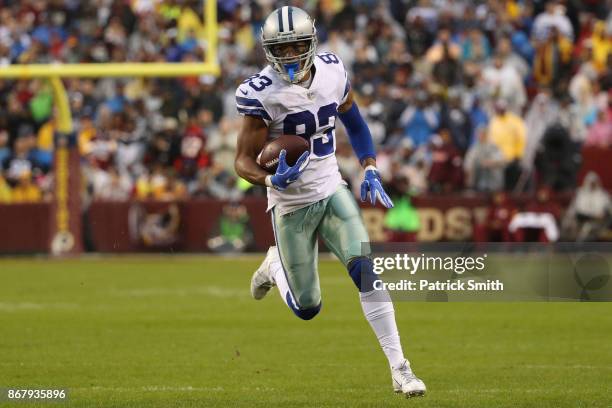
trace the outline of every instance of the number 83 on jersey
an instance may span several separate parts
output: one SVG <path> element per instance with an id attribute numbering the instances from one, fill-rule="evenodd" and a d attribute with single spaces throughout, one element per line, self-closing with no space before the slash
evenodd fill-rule
<path id="1" fill-rule="evenodd" d="M 290 113 L 284 118 L 283 125 L 283 134 L 296 135 L 306 138 L 311 143 L 311 159 L 322 158 L 329 156 L 335 152 L 335 121 L 337 113 L 337 105 L 335 102 L 319 108 L 316 114 L 308 110 Z"/>

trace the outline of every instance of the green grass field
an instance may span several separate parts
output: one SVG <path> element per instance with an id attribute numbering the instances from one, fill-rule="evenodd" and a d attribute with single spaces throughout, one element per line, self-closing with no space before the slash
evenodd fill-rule
<path id="1" fill-rule="evenodd" d="M 0 260 L 0 387 L 33 388 L 69 388 L 69 401 L 38 406 L 111 407 L 435 407 L 612 407 L 612 303 L 554 303 L 396 303 L 396 313 L 404 348 L 416 372 L 428 385 L 427 397 L 408 400 L 392 392 L 387 363 L 362 313 L 354 285 L 336 261 L 322 261 L 320 269 L 324 308 L 314 320 L 305 322 L 294 317 L 275 292 L 259 303 L 249 298 L 249 277 L 260 261 L 254 258 L 229 259 L 206 257 L 123 257 L 80 260 Z M 0 406 L 26 407 L 31 404 L 0 402 Z"/>

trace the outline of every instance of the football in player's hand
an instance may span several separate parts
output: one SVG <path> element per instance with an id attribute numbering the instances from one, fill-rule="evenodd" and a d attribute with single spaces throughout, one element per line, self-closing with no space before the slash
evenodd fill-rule
<path id="1" fill-rule="evenodd" d="M 289 166 L 293 166 L 296 162 L 303 152 L 311 150 L 308 141 L 302 137 L 293 135 L 283 135 L 266 143 L 257 159 L 258 164 L 265 170 L 271 174 L 275 174 L 278 164 L 278 158 L 282 149 L 286 150 L 286 161 Z"/>

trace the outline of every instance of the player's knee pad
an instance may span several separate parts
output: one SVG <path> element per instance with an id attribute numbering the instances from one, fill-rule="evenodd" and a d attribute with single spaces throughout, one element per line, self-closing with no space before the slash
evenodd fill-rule
<path id="1" fill-rule="evenodd" d="M 375 280 L 379 278 L 377 276 L 373 271 L 373 265 L 372 260 L 368 257 L 358 257 L 349 261 L 347 268 L 352 279 L 359 291 L 363 293 L 372 291 L 374 289 L 373 285 Z"/>
<path id="2" fill-rule="evenodd" d="M 287 296 L 287 303 L 296 316 L 303 320 L 310 320 L 314 318 L 320 311 L 322 304 L 320 300 L 317 305 L 313 305 L 305 304 L 306 307 L 302 306 L 297 308 L 292 300 L 289 291 L 286 296 Z"/>

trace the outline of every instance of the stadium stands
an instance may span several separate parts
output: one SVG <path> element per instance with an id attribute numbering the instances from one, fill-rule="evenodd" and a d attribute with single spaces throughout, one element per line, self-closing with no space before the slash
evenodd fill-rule
<path id="1" fill-rule="evenodd" d="M 590 169 L 599 175 L 605 188 L 611 189 L 612 160 L 588 161 L 587 157 L 612 157 L 612 16 L 608 2 L 538 1 L 388 0 L 293 1 L 316 16 L 320 50 L 335 52 L 344 62 L 379 150 L 379 167 L 387 184 L 409 183 L 406 192 L 416 197 L 440 194 L 469 195 L 501 191 L 534 193 L 541 187 L 549 187 L 554 194 L 575 190 Z M 77 129 L 86 192 L 93 201 L 159 200 L 173 201 L 199 197 L 227 200 L 264 194 L 263 188 L 247 185 L 236 177 L 232 164 L 239 120 L 234 105 L 234 87 L 265 64 L 258 38 L 263 16 L 282 2 L 257 0 L 252 2 L 218 1 L 220 77 L 206 76 L 175 79 L 68 79 L 65 83 Z M 202 60 L 205 51 L 200 1 L 173 2 L 101 0 L 96 2 L 0 0 L 0 66 L 21 63 L 158 61 L 179 62 Z M 43 80 L 0 81 L 0 204 L 52 200 L 54 133 L 55 122 L 51 90 Z M 356 162 L 344 137 L 339 137 L 338 154 L 341 171 L 354 187 Z"/>

